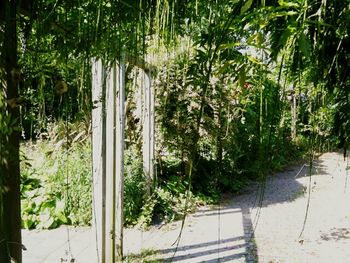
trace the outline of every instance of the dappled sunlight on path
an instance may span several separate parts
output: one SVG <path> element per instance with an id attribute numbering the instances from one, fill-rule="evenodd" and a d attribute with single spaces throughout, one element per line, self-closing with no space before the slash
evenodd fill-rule
<path id="1" fill-rule="evenodd" d="M 145 249 L 151 249 L 159 251 L 156 258 L 169 262 L 243 262 L 251 263 L 256 262 L 288 262 L 292 263 L 301 262 L 349 262 L 350 254 L 350 187 L 345 188 L 346 172 L 346 164 L 339 153 L 327 153 L 320 157 L 314 164 L 311 180 L 307 174 L 308 166 L 299 175 L 300 165 L 284 172 L 268 177 L 260 211 L 257 202 L 261 193 L 258 187 L 253 187 L 240 196 L 228 196 L 222 201 L 221 205 L 213 208 L 202 207 L 194 214 L 187 217 L 181 238 L 177 249 L 173 243 L 178 237 L 181 226 L 181 221 L 162 226 L 154 226 L 148 231 L 142 231 L 135 229 L 125 229 L 125 254 L 136 254 Z M 23 231 L 23 242 L 28 250 L 24 252 L 24 263 L 57 262 L 70 262 L 71 257 L 81 263 L 97 262 L 93 231 L 88 228 L 72 228 L 62 227 L 56 230 L 44 231 Z M 304 230 L 299 238 L 303 225 L 308 197 L 309 181 L 311 186 L 310 206 Z M 67 242 L 68 232 L 70 243 Z M 256 232 L 252 231 L 256 226 Z"/>

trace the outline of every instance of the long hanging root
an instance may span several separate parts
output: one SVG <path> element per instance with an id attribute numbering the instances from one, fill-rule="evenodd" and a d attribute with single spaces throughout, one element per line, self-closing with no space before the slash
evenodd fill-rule
<path id="1" fill-rule="evenodd" d="M 308 171 L 309 176 L 308 193 L 308 198 L 307 203 L 306 210 L 305 214 L 302 228 L 298 238 L 302 238 L 301 237 L 305 229 L 306 224 L 308 216 L 310 206 L 311 192 L 311 185 L 312 177 L 313 159 L 314 159 L 313 152 L 310 154 L 309 167 L 309 173 Z"/>
<path id="2" fill-rule="evenodd" d="M 264 201 L 265 193 L 267 178 L 267 173 L 264 173 L 262 177 L 262 180 L 260 181 L 258 190 L 255 198 L 254 203 L 253 209 L 257 207 L 257 211 L 256 212 L 253 220 L 252 221 L 252 227 L 249 239 L 249 243 L 254 237 L 254 235 L 257 228 L 261 213 L 263 201 Z"/>
<path id="3" fill-rule="evenodd" d="M 271 138 L 273 131 L 270 127 L 268 139 L 268 143 L 265 149 L 265 155 L 269 156 L 267 164 L 261 178 L 258 191 L 255 198 L 253 210 L 256 206 L 258 207 L 256 212 L 254 218 L 252 225 L 252 231 L 249 240 L 250 241 L 253 239 L 260 217 L 263 203 L 265 195 L 265 193 L 267 182 L 267 175 L 270 168 L 271 167 L 272 159 L 271 155 L 268 155 L 268 152 L 271 151 Z"/>
<path id="4" fill-rule="evenodd" d="M 180 231 L 178 236 L 171 246 L 173 246 L 176 244 L 175 250 L 170 260 L 170 262 L 172 262 L 177 252 L 181 238 L 183 231 L 187 214 L 188 207 L 190 196 L 191 184 L 192 176 L 193 164 L 191 161 L 190 165 L 190 169 L 188 179 L 188 186 L 185 203 L 184 210 L 184 214 L 181 225 Z"/>

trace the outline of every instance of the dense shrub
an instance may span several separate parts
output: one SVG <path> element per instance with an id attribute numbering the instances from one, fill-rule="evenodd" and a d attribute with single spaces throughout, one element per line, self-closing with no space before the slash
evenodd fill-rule
<path id="1" fill-rule="evenodd" d="M 125 163 L 124 192 L 124 220 L 126 225 L 131 225 L 136 224 L 141 212 L 143 206 L 145 202 L 145 179 L 143 175 L 143 166 L 141 157 L 136 148 L 132 146 L 125 151 L 125 158 L 124 165 Z"/>
<path id="2" fill-rule="evenodd" d="M 91 146 L 89 142 L 80 143 L 76 142 L 68 147 L 61 141 L 55 144 L 49 141 L 38 141 L 34 143 L 28 143 L 22 144 L 21 180 L 22 226 L 29 229 L 36 228 L 55 228 L 62 224 L 90 225 L 92 216 L 92 198 L 91 187 L 92 183 L 91 164 Z M 124 221 L 126 226 L 139 223 L 142 227 L 148 227 L 151 223 L 159 220 L 168 222 L 179 218 L 186 211 L 193 211 L 196 200 L 191 193 L 187 196 L 186 192 L 189 185 L 174 176 L 154 189 L 151 196 L 146 196 L 146 185 L 140 153 L 133 146 L 126 149 L 125 156 L 124 201 Z"/>
<path id="3" fill-rule="evenodd" d="M 91 176 L 91 149 L 89 143 L 76 143 L 69 147 L 63 143 L 55 144 L 48 142 L 38 142 L 34 144 L 29 143 L 23 147 L 24 155 L 21 167 L 21 171 L 22 223 L 23 227 L 28 228 L 53 228 L 63 224 L 85 225 L 90 223 L 92 215 Z M 24 156 L 30 156 L 31 159 Z"/>

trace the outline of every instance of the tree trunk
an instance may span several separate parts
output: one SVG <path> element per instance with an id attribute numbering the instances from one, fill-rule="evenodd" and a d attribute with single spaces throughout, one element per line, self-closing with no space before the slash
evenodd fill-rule
<path id="1" fill-rule="evenodd" d="M 3 58 L 6 76 L 6 100 L 15 103 L 8 103 L 6 107 L 6 113 L 10 116 L 11 124 L 10 128 L 12 131 L 2 140 L 6 147 L 2 150 L 1 163 L 1 180 L 3 184 L 1 188 L 1 201 L 2 209 L 0 227 L 0 262 L 10 262 L 11 257 L 18 263 L 22 262 L 21 222 L 20 203 L 20 175 L 19 142 L 20 134 L 18 130 L 19 118 L 19 109 L 15 102 L 18 97 L 18 78 L 19 76 L 17 64 L 17 43 L 16 20 L 17 6 L 16 1 L 7 0 L 5 4 L 5 41 L 3 45 Z"/>

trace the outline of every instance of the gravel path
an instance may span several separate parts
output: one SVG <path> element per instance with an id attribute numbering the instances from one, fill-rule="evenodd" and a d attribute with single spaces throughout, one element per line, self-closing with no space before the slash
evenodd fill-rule
<path id="1" fill-rule="evenodd" d="M 311 178 L 306 174 L 308 166 L 298 175 L 301 166 L 297 166 L 283 172 L 270 176 L 267 181 L 261 209 L 257 207 L 258 188 L 246 190 L 246 194 L 234 197 L 228 195 L 219 207 L 210 208 L 202 206 L 195 214 L 188 216 L 177 250 L 173 244 L 179 234 L 181 222 L 177 222 L 161 227 L 153 227 L 149 231 L 143 232 L 136 229 L 126 229 L 125 234 L 125 254 L 133 253 L 138 254 L 141 250 L 150 249 L 159 251 L 155 258 L 161 259 L 165 262 L 243 262 L 251 263 L 256 262 L 276 263 L 281 262 L 299 263 L 328 262 L 345 263 L 350 262 L 350 180 L 347 188 L 346 181 L 347 176 L 346 165 L 340 153 L 327 153 L 320 157 L 314 164 L 313 174 Z M 64 227 L 55 230 L 45 231 L 23 231 L 23 242 L 27 249 L 24 253 L 24 263 L 57 262 L 68 262 L 74 257 L 75 262 L 88 263 L 97 262 L 93 230 L 84 228 L 75 229 Z M 304 230 L 299 238 L 302 229 L 308 200 L 310 205 Z M 310 199 L 308 199 L 309 185 L 311 186 L 310 193 Z M 68 232 L 70 239 L 69 245 L 67 242 Z"/>

